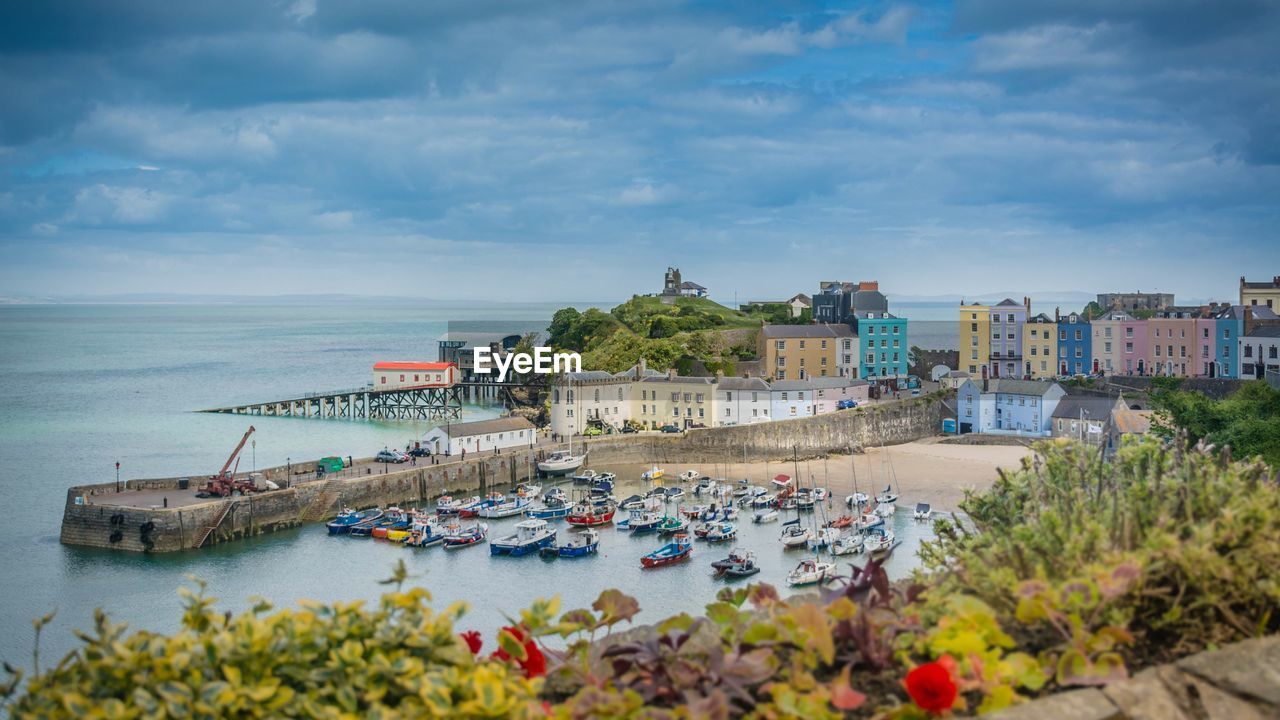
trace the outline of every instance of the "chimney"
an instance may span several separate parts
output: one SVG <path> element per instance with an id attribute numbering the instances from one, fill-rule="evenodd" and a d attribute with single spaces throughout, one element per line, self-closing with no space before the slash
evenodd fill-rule
<path id="1" fill-rule="evenodd" d="M 1060 306 L 1056 307 L 1055 308 L 1055 317 L 1054 315 L 1055 322 L 1059 322 L 1061 318 L 1060 315 Z"/>
<path id="2" fill-rule="evenodd" d="M 673 367 L 668 369 L 668 379 L 674 380 L 677 376 L 677 369 Z"/>
<path id="3" fill-rule="evenodd" d="M 1253 327 L 1253 319 L 1251 305 L 1243 305 L 1243 335 L 1247 336 L 1250 334 Z"/>
<path id="4" fill-rule="evenodd" d="M 1024 306 L 1029 320 L 1031 313 L 1031 302 L 1029 297 L 1024 296 Z"/>
<path id="5" fill-rule="evenodd" d="M 715 373 L 716 382 L 723 380 L 725 376 L 723 369 L 718 368 Z"/>
<path id="6" fill-rule="evenodd" d="M 1273 276 L 1272 284 L 1278 286 L 1280 286 L 1280 276 Z"/>

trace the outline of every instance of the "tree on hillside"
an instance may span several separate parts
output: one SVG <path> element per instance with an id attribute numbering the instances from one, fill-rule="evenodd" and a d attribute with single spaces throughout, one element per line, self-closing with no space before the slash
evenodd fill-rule
<path id="1" fill-rule="evenodd" d="M 1261 381 L 1250 381 L 1224 400 L 1213 400 L 1202 393 L 1157 387 L 1151 397 L 1156 414 L 1153 420 L 1153 430 L 1165 438 L 1171 437 L 1180 429 L 1185 430 L 1192 441 L 1204 440 L 1220 446 L 1229 445 L 1236 457 L 1260 456 L 1273 467 L 1280 467 L 1280 392 Z"/>

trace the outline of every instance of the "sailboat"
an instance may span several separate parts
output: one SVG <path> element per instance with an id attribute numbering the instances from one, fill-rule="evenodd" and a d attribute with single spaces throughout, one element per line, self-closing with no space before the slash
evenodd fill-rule
<path id="1" fill-rule="evenodd" d="M 565 475 L 576 471 L 582 467 L 586 459 L 586 453 L 579 455 L 573 455 L 573 433 L 570 432 L 568 449 L 554 452 L 546 458 L 537 463 L 537 470 L 546 475 Z M 569 376 L 568 392 L 571 397 L 573 391 L 572 384 L 572 377 Z"/>

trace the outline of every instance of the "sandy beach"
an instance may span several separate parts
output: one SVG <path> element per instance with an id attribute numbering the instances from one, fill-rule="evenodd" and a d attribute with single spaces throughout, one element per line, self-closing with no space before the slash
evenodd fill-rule
<path id="1" fill-rule="evenodd" d="M 968 489 L 982 489 L 990 486 L 996 478 L 998 468 L 1013 470 L 1019 468 L 1023 458 L 1032 454 L 1028 448 L 1017 446 L 948 445 L 925 440 L 883 448 L 871 448 L 863 455 L 845 455 L 799 462 L 799 473 L 806 484 L 827 487 L 839 501 L 853 492 L 855 471 L 858 490 L 870 494 L 883 488 L 889 477 L 895 477 L 900 495 L 899 507 L 910 507 L 919 502 L 930 503 L 936 511 L 954 511 Z M 681 472 L 693 468 L 706 475 L 737 480 L 745 477 L 755 484 L 764 485 L 777 474 L 796 475 L 795 464 L 791 462 L 755 462 L 751 463 L 663 465 L 669 484 Z M 615 472 L 624 481 L 635 481 L 648 466 L 629 464 L 594 468 Z"/>

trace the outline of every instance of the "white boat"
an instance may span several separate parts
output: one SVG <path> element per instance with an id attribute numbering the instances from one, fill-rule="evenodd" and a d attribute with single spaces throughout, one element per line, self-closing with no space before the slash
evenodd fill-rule
<path id="1" fill-rule="evenodd" d="M 869 498 L 865 493 L 856 492 L 853 494 L 846 497 L 846 504 L 850 507 L 867 505 Z"/>
<path id="2" fill-rule="evenodd" d="M 776 501 L 776 497 L 772 494 L 756 495 L 752 500 L 752 506 L 756 508 L 767 508 L 773 506 Z"/>
<path id="3" fill-rule="evenodd" d="M 892 504 L 898 499 L 899 495 L 893 492 L 892 493 L 890 485 L 886 485 L 885 489 L 880 493 L 878 493 L 875 497 L 876 502 L 882 504 Z"/>
<path id="4" fill-rule="evenodd" d="M 616 474 L 611 472 L 607 472 L 600 473 L 595 476 L 593 483 L 612 483 L 616 478 Z"/>
<path id="5" fill-rule="evenodd" d="M 841 535 L 840 530 L 828 527 L 819 529 L 814 536 L 809 539 L 808 544 L 811 549 L 822 549 L 828 547 L 838 539 Z"/>
<path id="6" fill-rule="evenodd" d="M 843 534 L 832 543 L 830 549 L 833 555 L 840 556 L 844 555 L 855 554 L 861 551 L 864 543 L 863 536 L 859 533 L 852 533 L 848 534 Z"/>
<path id="7" fill-rule="evenodd" d="M 704 494 L 709 494 L 714 492 L 717 486 L 716 480 L 707 478 L 700 481 L 693 489 L 694 494 L 700 496 Z"/>
<path id="8" fill-rule="evenodd" d="M 779 516 L 777 509 L 767 508 L 756 512 L 753 518 L 753 522 L 757 524 L 763 524 L 777 521 Z"/>
<path id="9" fill-rule="evenodd" d="M 804 494 L 795 496 L 796 506 L 799 510 L 812 510 L 815 504 L 815 501 L 811 495 L 807 494 Z"/>
<path id="10" fill-rule="evenodd" d="M 895 540 L 894 533 L 890 530 L 882 528 L 876 528 L 867 532 L 864 541 L 864 549 L 869 553 L 874 555 L 887 553 L 893 547 Z"/>
<path id="11" fill-rule="evenodd" d="M 588 469 L 572 476 L 572 481 L 576 484 L 590 485 L 599 475 L 594 470 Z"/>
<path id="12" fill-rule="evenodd" d="M 478 496 L 474 496 L 467 498 L 455 498 L 446 494 L 437 499 L 436 504 L 437 513 L 446 515 L 449 514 L 456 514 L 465 507 L 479 504 L 482 499 Z"/>
<path id="13" fill-rule="evenodd" d="M 516 534 L 491 541 L 491 554 L 519 556 L 537 552 L 540 548 L 554 543 L 557 531 L 544 520 L 536 519 L 529 519 L 516 524 Z"/>
<path id="14" fill-rule="evenodd" d="M 658 480 L 664 477 L 665 471 L 661 468 L 655 465 L 641 475 L 641 480 L 648 482 Z"/>
<path id="15" fill-rule="evenodd" d="M 878 514 L 872 511 L 865 511 L 857 523 L 858 527 L 863 530 L 879 527 L 884 525 L 884 518 Z"/>
<path id="16" fill-rule="evenodd" d="M 812 489 L 812 494 L 813 498 L 817 501 L 821 501 L 826 499 L 829 493 L 826 488 L 816 487 Z"/>
<path id="17" fill-rule="evenodd" d="M 663 520 L 664 516 L 654 511 L 637 509 L 630 511 L 627 519 L 617 522 L 616 527 L 620 530 L 638 533 L 656 530 Z"/>
<path id="18" fill-rule="evenodd" d="M 896 505 L 891 502 L 881 502 L 875 506 L 875 513 L 884 518 L 894 515 L 896 511 Z"/>
<path id="19" fill-rule="evenodd" d="M 568 451 L 556 451 L 545 459 L 537 463 L 538 472 L 548 475 L 562 475 L 570 473 L 580 468 L 586 459 L 586 455 L 575 455 Z"/>
<path id="20" fill-rule="evenodd" d="M 825 581 L 835 574 L 835 564 L 823 562 L 815 558 L 802 560 L 787 576 L 787 584 L 792 587 L 820 583 Z"/>
<path id="21" fill-rule="evenodd" d="M 812 531 L 808 528 L 801 525 L 796 521 L 792 521 L 787 523 L 780 536 L 780 541 L 784 546 L 789 548 L 800 547 L 806 544 L 812 537 Z"/>
<path id="22" fill-rule="evenodd" d="M 516 486 L 516 494 L 520 497 L 529 498 L 533 498 L 538 496 L 542 489 L 542 485 L 535 483 L 522 483 Z"/>
<path id="23" fill-rule="evenodd" d="M 679 474 L 678 479 L 682 482 L 691 482 L 696 480 L 701 476 L 698 471 L 691 469 Z"/>
<path id="24" fill-rule="evenodd" d="M 519 497 L 512 500 L 485 506 L 478 509 L 477 514 L 480 518 L 492 519 L 510 517 L 521 514 L 531 506 L 531 502 L 528 499 Z"/>
<path id="25" fill-rule="evenodd" d="M 665 494 L 667 501 L 677 500 L 685 496 L 685 492 L 683 488 L 676 486 L 666 487 Z"/>
<path id="26" fill-rule="evenodd" d="M 914 519 L 921 520 L 927 520 L 931 518 L 932 512 L 930 504 L 926 503 L 918 503 L 915 508 L 914 513 Z"/>

